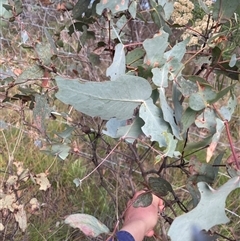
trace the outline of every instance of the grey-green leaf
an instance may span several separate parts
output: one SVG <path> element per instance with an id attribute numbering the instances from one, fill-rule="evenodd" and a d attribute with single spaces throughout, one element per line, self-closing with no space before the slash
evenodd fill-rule
<path id="1" fill-rule="evenodd" d="M 193 224 L 199 227 L 200 230 L 205 230 L 207 231 L 214 226 L 227 223 L 229 220 L 225 213 L 225 205 L 226 199 L 230 192 L 240 187 L 240 177 L 236 177 L 231 179 L 217 190 L 213 189 L 205 183 L 203 182 L 198 183 L 198 188 L 201 194 L 201 199 L 196 208 L 191 211 L 176 218 L 170 227 L 168 234 L 172 241 L 191 240 L 191 228 Z"/>
<path id="2" fill-rule="evenodd" d="M 106 8 L 109 8 L 107 9 L 111 10 L 112 14 L 114 14 L 118 12 L 123 11 L 128 9 L 129 1 L 129 0 L 120 1 L 118 0 L 101 0 L 100 3 L 97 4 L 96 10 L 97 14 L 101 15 L 103 10 Z"/>
<path id="3" fill-rule="evenodd" d="M 175 123 L 173 111 L 169 105 L 168 104 L 165 95 L 165 89 L 163 88 L 159 88 L 160 98 L 160 102 L 163 114 L 163 116 L 164 120 L 170 124 L 172 131 L 173 135 L 179 139 L 181 139 L 180 134 L 180 130 L 176 123 Z"/>
<path id="4" fill-rule="evenodd" d="M 61 77 L 57 77 L 56 80 L 59 90 L 56 96 L 57 98 L 66 104 L 70 104 L 77 110 L 90 116 L 98 116 L 105 120 L 108 120 L 114 117 L 120 120 L 125 120 L 131 118 L 133 114 L 134 109 L 151 96 L 152 90 L 150 84 L 144 79 L 140 77 L 127 75 L 121 75 L 116 81 L 94 82 L 81 83 L 76 79 L 66 79 Z"/>
<path id="5" fill-rule="evenodd" d="M 115 52 L 113 61 L 111 65 L 107 68 L 106 75 L 110 77 L 112 81 L 117 79 L 120 76 L 124 74 L 125 74 L 125 69 L 126 69 L 125 65 L 126 65 L 124 46 L 123 44 L 119 43 L 115 48 Z"/>
<path id="6" fill-rule="evenodd" d="M 145 124 L 144 123 L 142 119 L 138 117 L 136 117 L 132 122 L 130 125 L 122 126 L 118 128 L 117 132 L 117 136 L 120 137 L 124 138 L 124 140 L 130 143 L 133 143 L 139 136 L 143 134 L 141 127 Z"/>
<path id="7" fill-rule="evenodd" d="M 164 53 L 168 45 L 168 34 L 162 30 L 159 30 L 161 31 L 157 34 L 151 39 L 147 39 L 143 42 L 143 46 L 146 51 L 145 62 L 148 66 L 149 65 L 156 67 L 162 66 L 165 62 Z"/>
<path id="8" fill-rule="evenodd" d="M 154 105 L 152 99 L 147 99 L 141 106 L 139 112 L 139 116 L 142 118 L 145 123 L 142 129 L 144 133 L 147 137 L 150 137 L 152 141 L 156 141 L 158 142 L 160 146 L 166 146 L 166 141 L 164 136 L 163 133 L 168 132 L 169 132 L 169 125 L 164 121 L 163 116 L 161 109 Z"/>

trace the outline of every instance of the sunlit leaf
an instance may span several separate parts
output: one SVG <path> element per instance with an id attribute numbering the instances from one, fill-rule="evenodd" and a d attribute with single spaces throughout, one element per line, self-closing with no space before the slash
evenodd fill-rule
<path id="1" fill-rule="evenodd" d="M 142 129 L 144 133 L 147 137 L 150 137 L 152 141 L 156 141 L 158 142 L 160 146 L 166 146 L 166 142 L 165 138 L 163 134 L 164 133 L 169 131 L 169 126 L 165 121 L 163 118 L 163 114 L 161 109 L 154 105 L 152 99 L 147 99 L 141 106 L 139 112 L 139 117 L 142 118 L 145 123 Z"/>
<path id="2" fill-rule="evenodd" d="M 57 84 L 59 88 L 59 92 L 55 95 L 58 99 L 67 104 L 73 105 L 73 107 L 79 111 L 92 116 L 98 116 L 106 120 L 110 119 L 114 117 L 120 120 L 124 120 L 128 119 L 132 117 L 134 109 L 143 102 L 150 97 L 152 91 L 149 83 L 145 79 L 136 76 L 122 75 L 116 81 L 96 82 L 92 82 L 82 83 L 75 79 L 73 80 L 60 77 L 56 77 Z"/>
<path id="3" fill-rule="evenodd" d="M 230 67 L 236 66 L 235 65 L 237 61 L 236 53 L 235 55 L 234 53 L 231 57 L 229 64 Z"/>
<path id="4" fill-rule="evenodd" d="M 108 228 L 102 223 L 93 216 L 86 214 L 82 214 L 78 213 L 80 214 L 74 214 L 70 215 L 66 218 L 64 222 L 74 228 L 77 228 L 81 230 L 85 235 L 93 237 L 97 237 L 99 234 L 104 233 L 108 233 L 110 232 Z"/>
<path id="5" fill-rule="evenodd" d="M 27 224 L 27 215 L 23 204 L 19 205 L 18 206 L 18 207 L 16 211 L 14 212 L 14 216 L 17 223 L 18 223 L 19 227 L 23 233 L 24 231 L 25 233 L 25 229 L 26 230 L 28 225 Z"/>
<path id="6" fill-rule="evenodd" d="M 191 211 L 176 218 L 169 228 L 168 234 L 172 241 L 191 240 L 191 228 L 193 224 L 197 226 L 200 230 L 204 230 L 208 231 L 211 228 L 217 225 L 222 224 L 229 222 L 229 218 L 225 215 L 225 205 L 226 199 L 230 192 L 240 187 L 240 177 L 236 177 L 231 179 L 217 190 L 213 189 L 205 183 L 202 182 L 198 183 L 198 188 L 201 194 L 201 199 L 196 208 Z"/>
<path id="7" fill-rule="evenodd" d="M 38 185 L 40 185 L 39 191 L 40 190 L 42 190 L 46 191 L 47 189 L 51 187 L 51 185 L 47 177 L 46 173 L 40 173 L 38 174 L 37 174 L 33 177 L 35 181 Z"/>
<path id="8" fill-rule="evenodd" d="M 160 68 L 154 68 L 152 69 L 153 77 L 152 79 L 155 85 L 161 87 L 168 87 L 168 67 L 166 64 L 164 65 Z"/>
<path id="9" fill-rule="evenodd" d="M 110 77 L 112 81 L 115 80 L 117 80 L 119 76 L 124 75 L 125 73 L 126 66 L 124 46 L 123 44 L 119 43 L 115 48 L 115 52 L 113 61 L 111 65 L 107 68 L 106 75 Z"/>
<path id="10" fill-rule="evenodd" d="M 175 154 L 176 147 L 178 142 L 178 140 L 174 138 L 174 136 L 170 133 L 163 133 L 163 134 L 165 137 L 166 142 L 167 146 L 166 144 L 167 148 L 164 151 L 164 155 L 169 157 L 173 157 Z"/>

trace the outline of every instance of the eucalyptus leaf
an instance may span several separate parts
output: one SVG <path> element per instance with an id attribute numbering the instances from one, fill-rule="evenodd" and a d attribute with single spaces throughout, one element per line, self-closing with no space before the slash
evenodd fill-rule
<path id="1" fill-rule="evenodd" d="M 115 118 L 111 118 L 111 119 L 107 121 L 106 126 L 107 130 L 103 130 L 103 134 L 107 135 L 113 138 L 119 138 L 120 136 L 121 135 L 117 135 L 117 133 L 118 129 L 122 126 L 126 126 L 126 120 L 119 120 Z"/>
<path id="2" fill-rule="evenodd" d="M 153 74 L 153 79 L 152 77 L 153 82 L 156 86 L 163 87 L 168 87 L 168 67 L 165 63 L 161 68 L 154 68 L 151 70 Z"/>
<path id="3" fill-rule="evenodd" d="M 38 43 L 35 48 L 35 49 L 42 64 L 47 66 L 51 64 L 52 60 L 51 59 L 53 55 L 52 53 L 52 49 L 50 43 L 44 44 L 40 44 Z"/>
<path id="4" fill-rule="evenodd" d="M 147 207 L 151 205 L 153 198 L 153 197 L 151 192 L 143 192 L 145 193 L 141 193 L 136 199 L 133 203 L 133 207 L 137 208 L 140 207 Z"/>
<path id="5" fill-rule="evenodd" d="M 143 135 L 142 129 L 141 129 L 144 124 L 144 123 L 142 119 L 138 117 L 135 117 L 135 119 L 133 119 L 132 123 L 128 125 L 122 126 L 119 127 L 117 131 L 117 136 L 122 138 L 126 141 L 130 143 L 132 143 L 141 135 Z"/>
<path id="6" fill-rule="evenodd" d="M 235 95 L 232 95 L 229 99 L 227 105 L 228 106 L 223 106 L 220 108 L 220 112 L 224 119 L 230 121 L 233 113 L 234 113 L 235 109 L 237 105 L 237 99 Z"/>
<path id="7" fill-rule="evenodd" d="M 170 157 L 174 157 L 175 153 L 176 154 L 175 152 L 178 141 L 178 140 L 174 138 L 174 136 L 170 133 L 163 133 L 163 134 L 165 137 L 166 142 L 167 146 L 167 147 L 164 151 L 164 155 Z"/>
<path id="8" fill-rule="evenodd" d="M 103 10 L 106 8 L 107 8 L 114 14 L 118 12 L 123 11 L 128 9 L 129 1 L 129 0 L 120 1 L 118 0 L 101 0 L 100 3 L 97 4 L 96 11 L 98 15 L 101 15 Z"/>
<path id="9" fill-rule="evenodd" d="M 148 180 L 148 182 L 149 186 L 154 194 L 159 197 L 163 197 L 167 195 L 169 192 L 174 194 L 173 188 L 172 187 L 170 183 L 166 180 L 160 177 L 150 177 Z"/>
<path id="10" fill-rule="evenodd" d="M 35 94 L 35 105 L 33 109 L 33 115 L 34 125 L 41 133 L 45 133 L 46 129 L 45 124 L 46 126 L 45 119 L 49 119 L 52 109 L 49 105 L 47 101 L 47 97 L 44 95 Z"/>
<path id="11" fill-rule="evenodd" d="M 133 0 L 130 5 L 128 9 L 128 10 L 134 20 L 136 18 L 137 8 L 137 1 L 135 0 Z"/>
<path id="12" fill-rule="evenodd" d="M 40 79 L 42 78 L 44 74 L 44 69 L 37 65 L 31 65 L 29 66 L 25 69 L 24 70 L 18 77 L 15 83 L 20 83 L 25 82 L 32 79 L 33 80 Z"/>
<path id="13" fill-rule="evenodd" d="M 118 79 L 118 77 L 125 74 L 125 68 L 126 70 L 125 64 L 126 66 L 125 56 L 124 45 L 120 43 L 115 47 L 115 52 L 113 61 L 111 65 L 107 68 L 106 75 L 110 77 L 112 81 Z"/>
<path id="14" fill-rule="evenodd" d="M 67 224 L 74 228 L 77 228 L 81 230 L 86 236 L 95 237 L 96 237 L 102 233 L 109 233 L 110 231 L 106 226 L 93 216 L 88 214 L 78 213 L 74 214 L 72 214 L 66 217 L 64 221 Z"/>
<path id="15" fill-rule="evenodd" d="M 150 85 L 145 79 L 136 76 L 122 75 L 116 81 L 94 82 L 81 83 L 76 79 L 67 79 L 60 77 L 56 77 L 56 80 L 59 90 L 56 96 L 58 99 L 67 104 L 69 104 L 79 111 L 91 116 L 98 116 L 103 119 L 108 120 L 114 117 L 120 120 L 125 120 L 130 118 L 133 116 L 133 112 L 136 107 L 140 105 L 151 96 L 152 90 Z"/>
<path id="16" fill-rule="evenodd" d="M 73 17 L 75 19 L 81 18 L 84 13 L 88 10 L 88 7 L 91 1 L 92 0 L 78 0 L 78 1 L 74 7 L 72 11 Z"/>
<path id="17" fill-rule="evenodd" d="M 180 130 L 176 123 L 174 119 L 174 115 L 173 111 L 169 105 L 168 104 L 165 95 L 165 89 L 163 88 L 159 88 L 160 98 L 160 104 L 162 109 L 163 115 L 164 120 L 170 124 L 172 131 L 173 134 L 176 138 L 181 139 L 180 132 Z"/>
<path id="18" fill-rule="evenodd" d="M 237 8 L 240 4 L 239 0 L 230 0 L 232 1 L 226 0 L 216 0 L 216 1 L 213 5 L 213 19 L 215 20 L 222 19 L 226 21 L 226 19 L 230 19 L 236 10 Z"/>
<path id="19" fill-rule="evenodd" d="M 182 133 L 186 133 L 185 132 L 191 125 L 192 124 L 194 123 L 197 113 L 197 112 L 188 107 L 183 114 L 181 121 L 182 125 Z"/>
<path id="20" fill-rule="evenodd" d="M 141 106 L 139 112 L 139 117 L 142 118 L 145 123 L 142 129 L 144 133 L 147 137 L 150 137 L 152 141 L 157 141 L 159 144 L 159 146 L 166 146 L 166 141 L 163 133 L 168 132 L 169 132 L 169 126 L 165 121 L 163 118 L 163 114 L 161 109 L 154 105 L 152 99 L 147 99 Z"/>
<path id="21" fill-rule="evenodd" d="M 201 194 L 201 198 L 196 208 L 191 211 L 187 213 L 177 217 L 171 225 L 168 234 L 172 240 L 170 241 L 174 241 L 191 240 L 192 235 L 191 230 L 192 225 L 196 225 L 200 230 L 204 230 L 208 231 L 211 228 L 217 225 L 222 224 L 229 222 L 229 218 L 225 215 L 225 204 L 227 196 L 234 190 L 240 187 L 240 177 L 236 177 L 231 179 L 217 190 L 213 189 L 205 183 L 203 182 L 198 183 L 198 189 Z"/>
<path id="22" fill-rule="evenodd" d="M 230 67 L 234 67 L 236 65 L 237 59 L 236 54 L 233 54 L 231 57 L 229 64 Z"/>
<path id="23" fill-rule="evenodd" d="M 158 34 L 155 34 L 153 38 L 149 39 L 147 39 L 143 42 L 143 46 L 146 51 L 146 54 L 144 62 L 148 65 L 150 65 L 154 67 L 159 67 L 163 65 L 166 61 L 166 60 L 164 57 L 164 53 L 168 45 L 168 34 L 162 30 L 160 30 Z"/>
<path id="24" fill-rule="evenodd" d="M 199 128 L 205 128 L 210 131 L 211 134 L 214 134 L 216 130 L 216 115 L 214 110 L 210 108 L 206 108 L 203 112 L 203 113 L 198 116 L 195 121 L 196 126 Z"/>

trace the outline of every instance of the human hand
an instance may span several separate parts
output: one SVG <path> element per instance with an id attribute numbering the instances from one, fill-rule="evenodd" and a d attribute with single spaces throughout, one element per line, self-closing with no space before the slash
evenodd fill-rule
<path id="1" fill-rule="evenodd" d="M 158 212 L 163 210 L 164 206 L 164 204 L 162 200 L 156 196 L 154 194 L 153 197 L 152 204 L 147 207 L 140 207 L 136 208 L 132 205 L 134 201 L 140 194 L 144 192 L 145 191 L 139 191 L 141 192 L 137 192 L 134 196 L 133 199 L 128 202 L 128 207 L 124 216 L 125 217 L 124 222 L 123 228 L 120 230 L 124 230 L 127 231 L 132 234 L 135 239 L 135 241 L 139 241 L 143 239 L 144 236 L 152 236 L 154 233 L 153 229 L 155 226 L 157 222 L 158 218 Z"/>

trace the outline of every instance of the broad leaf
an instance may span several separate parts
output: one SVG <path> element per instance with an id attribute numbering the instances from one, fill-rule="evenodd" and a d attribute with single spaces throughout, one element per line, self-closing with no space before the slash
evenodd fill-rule
<path id="1" fill-rule="evenodd" d="M 197 113 L 197 112 L 188 107 L 183 114 L 181 122 L 182 124 L 182 133 L 186 133 L 185 132 L 191 125 L 192 124 L 194 123 Z"/>
<path id="2" fill-rule="evenodd" d="M 152 90 L 150 84 L 144 79 L 140 77 L 126 75 L 122 75 L 115 81 L 97 82 L 93 82 L 81 83 L 76 79 L 72 80 L 59 77 L 56 78 L 57 84 L 59 88 L 59 91 L 56 95 L 57 98 L 63 102 L 72 106 L 79 111 L 91 116 L 98 116 L 103 119 L 108 120 L 114 117 L 120 120 L 125 120 L 131 118 L 133 114 L 134 109 L 143 102 L 150 97 Z"/>
<path id="3" fill-rule="evenodd" d="M 226 0 L 217 0 L 216 3 L 213 4 L 213 16 L 214 20 L 219 20 L 219 18 L 225 20 L 231 18 L 234 13 L 235 12 L 237 8 L 240 4 L 239 0 L 230 0 L 232 1 Z"/>
<path id="4" fill-rule="evenodd" d="M 171 79 L 175 79 L 176 77 L 181 75 L 181 70 L 182 70 L 184 65 L 181 62 L 181 61 L 183 57 L 186 52 L 186 46 L 188 42 L 188 40 L 186 40 L 174 45 L 174 47 L 172 49 L 164 53 L 164 56 L 166 60 L 165 66 L 166 64 L 169 72 L 171 76 Z"/>
<path id="5" fill-rule="evenodd" d="M 168 104 L 165 95 L 165 90 L 163 88 L 159 88 L 160 98 L 161 110 L 162 108 L 163 116 L 164 120 L 170 124 L 172 131 L 173 135 L 179 139 L 181 139 L 180 135 L 180 131 L 179 128 L 176 123 L 174 119 L 174 115 L 173 111 L 169 105 Z"/>
<path id="6" fill-rule="evenodd" d="M 33 111 L 33 115 L 34 125 L 41 133 L 45 133 L 45 120 L 49 118 L 52 110 L 49 105 L 47 99 L 47 97 L 43 95 L 37 95 L 39 94 L 35 95 L 35 105 Z"/>
<path id="7" fill-rule="evenodd" d="M 166 180 L 160 177 L 150 177 L 148 181 L 149 182 L 149 186 L 153 192 L 156 196 L 161 197 L 166 196 L 169 192 L 173 194 L 174 196 L 174 192 L 172 187 L 170 183 Z"/>
<path id="8" fill-rule="evenodd" d="M 197 84 L 189 80 L 187 80 L 183 77 L 181 76 L 177 78 L 177 82 L 179 87 L 178 87 L 181 92 L 182 93 L 184 97 L 188 97 L 193 93 L 197 92 L 198 90 Z"/>
<path id="9" fill-rule="evenodd" d="M 195 121 L 196 126 L 199 128 L 205 128 L 210 131 L 211 134 L 214 134 L 216 130 L 216 116 L 215 111 L 210 108 L 206 108 L 203 112 L 203 113 L 198 116 Z"/>
<path id="10" fill-rule="evenodd" d="M 27 81 L 31 80 L 35 81 L 34 80 L 40 79 L 42 78 L 44 74 L 44 69 L 37 65 L 33 65 L 28 67 L 18 76 L 18 77 L 15 83 L 23 83 Z"/>
<path id="11" fill-rule="evenodd" d="M 40 44 L 38 43 L 35 48 L 36 51 L 38 55 L 38 57 L 43 65 L 49 66 L 50 65 L 52 61 L 51 59 L 53 56 L 52 49 L 50 43 L 44 44 Z"/>
<path id="12" fill-rule="evenodd" d="M 137 208 L 140 207 L 146 207 L 151 205 L 153 198 L 152 193 L 150 192 L 143 192 L 145 193 L 141 193 L 136 199 L 133 203 L 133 207 Z"/>
<path id="13" fill-rule="evenodd" d="M 91 1 L 92 0 L 78 0 L 78 1 L 74 7 L 72 11 L 73 17 L 75 19 L 81 18 L 84 13 L 88 10 L 88 7 Z"/>
<path id="14" fill-rule="evenodd" d="M 66 218 L 64 222 L 74 228 L 79 228 L 85 235 L 93 237 L 96 237 L 102 233 L 108 233 L 110 232 L 108 228 L 102 223 L 93 216 L 86 214 L 82 214 L 78 213 L 80 214 L 74 214 L 70 215 Z"/>
<path id="15" fill-rule="evenodd" d="M 138 1 L 134 0 L 130 3 L 129 9 L 128 10 L 134 20 L 136 18 L 137 6 L 137 2 Z"/>
<path id="16" fill-rule="evenodd" d="M 163 134 L 165 138 L 167 148 L 164 151 L 164 156 L 173 157 L 175 156 L 176 152 L 175 152 L 178 141 L 171 133 L 163 133 Z"/>
<path id="17" fill-rule="evenodd" d="M 107 68 L 106 75 L 110 77 L 112 81 L 117 79 L 120 76 L 125 74 L 125 68 L 126 70 L 125 63 L 125 56 L 124 45 L 120 43 L 115 47 L 115 52 L 113 61 L 111 65 Z"/>
<path id="18" fill-rule="evenodd" d="M 194 110 L 197 111 L 199 111 L 207 107 L 209 103 L 215 99 L 217 95 L 215 91 L 211 90 L 213 89 L 207 86 L 206 87 L 202 86 L 201 86 L 199 90 L 199 92 L 195 93 L 192 94 L 189 99 L 189 107 Z"/>
<path id="19" fill-rule="evenodd" d="M 124 126 L 119 127 L 117 131 L 117 136 L 122 138 L 126 141 L 130 143 L 132 143 L 141 135 L 143 135 L 142 129 L 141 128 L 144 124 L 143 120 L 141 118 L 137 117 L 132 121 L 132 123 L 131 124 Z"/>
<path id="20" fill-rule="evenodd" d="M 115 118 L 111 118 L 108 122 L 107 120 L 106 126 L 107 130 L 103 130 L 103 134 L 107 135 L 113 138 L 119 138 L 119 135 L 117 135 L 117 132 L 120 127 L 125 126 L 126 126 L 126 120 L 119 120 Z"/>
<path id="21" fill-rule="evenodd" d="M 111 10 L 112 14 L 114 14 L 118 12 L 123 11 L 128 9 L 129 1 L 130 0 L 125 0 L 121 1 L 117 0 L 101 0 L 100 3 L 97 4 L 96 11 L 98 15 L 101 15 L 103 10 L 106 8 L 109 8 L 107 9 Z"/>
<path id="22" fill-rule="evenodd" d="M 143 43 L 143 46 L 146 51 L 145 62 L 148 65 L 150 65 L 154 67 L 158 67 L 162 66 L 165 62 L 164 53 L 168 45 L 168 34 L 162 30 L 160 30 L 158 34 L 154 35 L 154 37 L 150 39 L 146 39 Z"/>
<path id="23" fill-rule="evenodd" d="M 152 99 L 148 99 L 142 104 L 140 108 L 139 113 L 140 118 L 142 118 L 145 123 L 142 129 L 144 133 L 147 137 L 150 137 L 152 141 L 156 141 L 158 142 L 160 146 L 166 146 L 166 142 L 164 134 L 165 132 L 169 132 L 169 126 L 165 121 L 163 118 L 163 114 L 161 109 L 154 105 Z"/>
<path id="24" fill-rule="evenodd" d="M 164 88 L 168 87 L 168 67 L 166 64 L 164 65 L 160 68 L 154 68 L 151 70 L 153 74 L 153 78 L 152 79 L 155 85 L 161 87 L 166 87 Z"/>
<path id="25" fill-rule="evenodd" d="M 236 177 L 231 179 L 217 190 L 213 189 L 205 183 L 202 182 L 198 183 L 198 188 L 201 194 L 201 199 L 196 208 L 191 211 L 176 218 L 170 227 L 168 234 L 172 241 L 191 240 L 191 229 L 193 225 L 196 225 L 200 230 L 204 230 L 203 229 L 207 231 L 211 228 L 217 225 L 222 224 L 229 222 L 229 220 L 225 213 L 225 205 L 226 199 L 230 192 L 240 187 L 240 177 Z"/>
<path id="26" fill-rule="evenodd" d="M 230 121 L 233 113 L 234 113 L 234 111 L 237 105 L 237 101 L 236 96 L 233 95 L 228 101 L 227 106 L 223 106 L 220 108 L 220 112 L 224 119 Z"/>

